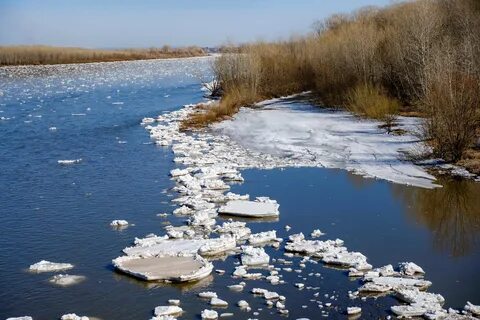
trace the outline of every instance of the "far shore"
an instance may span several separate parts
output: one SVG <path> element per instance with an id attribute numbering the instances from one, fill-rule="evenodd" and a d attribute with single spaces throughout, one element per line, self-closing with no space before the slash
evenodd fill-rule
<path id="1" fill-rule="evenodd" d="M 136 49 L 113 49 L 109 50 L 66 47 L 38 46 L 0 46 L 0 67 L 11 66 L 52 65 L 109 62 L 162 59 L 183 58 L 206 56 L 210 55 L 207 49 L 194 46 L 189 47 L 175 48 L 167 46 L 160 48 Z"/>

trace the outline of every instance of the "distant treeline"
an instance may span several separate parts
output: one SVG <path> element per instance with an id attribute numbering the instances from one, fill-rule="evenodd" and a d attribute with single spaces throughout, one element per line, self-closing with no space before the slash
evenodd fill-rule
<path id="1" fill-rule="evenodd" d="M 390 124 L 399 110 L 411 110 L 426 117 L 425 138 L 430 141 L 436 155 L 455 162 L 463 156 L 466 149 L 474 145 L 479 133 L 480 93 L 480 0 L 418 0 L 393 4 L 384 8 L 368 7 L 349 15 L 335 15 L 314 25 L 314 32 L 306 36 L 273 43 L 259 42 L 241 47 L 241 54 L 225 54 L 217 60 L 214 70 L 224 94 L 218 106 L 193 116 L 184 123 L 184 127 L 202 126 L 235 113 L 240 106 L 248 105 L 260 100 L 310 90 L 320 98 L 324 105 L 346 107 L 360 115 L 383 120 Z"/>
<path id="2" fill-rule="evenodd" d="M 195 46 L 179 48 L 173 48 L 169 46 L 164 46 L 161 48 L 135 49 L 103 50 L 68 47 L 36 46 L 10 46 L 6 47 L 0 47 L 0 66 L 13 65 L 32 65 L 80 63 L 131 60 L 150 59 L 175 58 L 200 56 L 208 53 L 203 49 Z"/>

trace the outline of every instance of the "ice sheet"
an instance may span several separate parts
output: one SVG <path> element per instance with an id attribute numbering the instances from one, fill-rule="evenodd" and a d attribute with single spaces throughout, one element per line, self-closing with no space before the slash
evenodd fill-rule
<path id="1" fill-rule="evenodd" d="M 252 109 L 243 108 L 233 119 L 214 125 L 214 131 L 228 136 L 239 144 L 253 151 L 295 160 L 297 166 L 318 166 L 345 169 L 364 176 L 378 178 L 397 183 L 426 188 L 437 187 L 434 177 L 426 172 L 424 168 L 402 158 L 404 151 L 423 147 L 414 133 L 421 123 L 421 119 L 400 117 L 397 127 L 409 133 L 402 135 L 388 134 L 385 129 L 379 128 L 380 122 L 362 119 L 348 112 L 314 107 L 305 101 L 288 99 L 273 99 L 260 104 L 260 108 Z"/>

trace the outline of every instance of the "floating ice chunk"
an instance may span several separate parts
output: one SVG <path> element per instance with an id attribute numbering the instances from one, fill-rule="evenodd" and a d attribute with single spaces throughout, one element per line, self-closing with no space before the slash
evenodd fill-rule
<path id="1" fill-rule="evenodd" d="M 254 294 L 260 295 L 262 296 L 267 292 L 269 291 L 267 289 L 259 288 L 254 288 L 250 291 Z"/>
<path id="2" fill-rule="evenodd" d="M 56 285 L 65 287 L 77 284 L 83 282 L 86 278 L 85 276 L 77 275 L 61 274 L 57 274 L 59 275 L 55 275 L 49 279 L 49 282 Z"/>
<path id="3" fill-rule="evenodd" d="M 233 273 L 233 276 L 240 277 L 242 277 L 248 273 L 248 271 L 247 271 L 245 266 L 238 266 L 236 267 L 235 268 L 235 269 Z"/>
<path id="4" fill-rule="evenodd" d="M 154 234 L 150 234 L 143 238 L 135 238 L 134 240 L 134 244 L 138 247 L 146 247 L 151 246 L 155 244 L 165 242 L 163 241 L 168 240 L 168 236 L 157 236 Z"/>
<path id="5" fill-rule="evenodd" d="M 56 131 L 57 129 L 57 127 L 53 126 L 48 128 L 50 129 L 48 130 L 52 131 Z"/>
<path id="6" fill-rule="evenodd" d="M 198 293 L 198 296 L 202 298 L 212 299 L 213 298 L 218 298 L 217 293 L 209 291 L 205 291 L 207 292 L 202 292 Z"/>
<path id="7" fill-rule="evenodd" d="M 177 320 L 177 317 L 175 316 L 169 315 L 166 315 L 162 316 L 155 316 L 150 319 L 151 320 Z"/>
<path id="8" fill-rule="evenodd" d="M 214 307 L 226 307 L 228 306 L 228 302 L 225 301 L 216 297 L 212 297 L 210 301 L 210 305 L 212 305 Z"/>
<path id="9" fill-rule="evenodd" d="M 33 272 L 53 272 L 71 269 L 74 267 L 72 264 L 66 263 L 57 263 L 44 260 L 41 261 L 36 263 L 32 265 L 30 265 L 29 270 Z"/>
<path id="10" fill-rule="evenodd" d="M 339 239 L 335 240 L 328 240 L 324 241 L 314 240 L 300 240 L 292 242 L 286 244 L 285 248 L 287 251 L 301 253 L 309 255 L 313 255 L 321 257 L 325 254 L 331 254 L 339 252 L 344 252 L 346 249 L 342 247 L 343 241 Z"/>
<path id="11" fill-rule="evenodd" d="M 250 246 L 242 246 L 242 251 L 241 260 L 242 264 L 246 266 L 259 265 L 267 265 L 269 262 L 270 258 L 263 248 L 257 248 Z"/>
<path id="12" fill-rule="evenodd" d="M 396 315 L 400 317 L 410 318 L 413 317 L 419 317 L 425 314 L 428 310 L 428 309 L 421 305 L 402 305 L 400 306 L 393 306 L 391 307 L 391 311 Z"/>
<path id="13" fill-rule="evenodd" d="M 33 320 L 33 318 L 29 316 L 22 316 L 20 317 L 12 317 L 5 319 L 8 320 Z"/>
<path id="14" fill-rule="evenodd" d="M 208 256 L 211 255 L 217 255 L 222 253 L 226 251 L 232 250 L 236 248 L 236 241 L 234 237 L 227 236 L 229 237 L 222 237 L 213 239 L 209 239 L 206 243 L 199 248 L 199 254 Z"/>
<path id="15" fill-rule="evenodd" d="M 277 203 L 269 202 L 247 201 L 243 200 L 234 200 L 227 202 L 227 204 L 219 208 L 219 213 L 239 216 L 248 217 L 267 217 L 278 216 L 279 214 L 278 208 L 279 206 Z"/>
<path id="16" fill-rule="evenodd" d="M 268 291 L 264 293 L 264 297 L 266 300 L 270 300 L 279 299 L 279 294 L 276 292 L 270 291 Z"/>
<path id="17" fill-rule="evenodd" d="M 189 170 L 187 169 L 174 169 L 170 171 L 170 175 L 173 177 L 177 177 L 189 174 Z"/>
<path id="18" fill-rule="evenodd" d="M 227 287 L 231 290 L 236 291 L 242 291 L 244 288 L 244 286 L 240 284 L 236 284 L 234 285 L 230 285 Z"/>
<path id="19" fill-rule="evenodd" d="M 153 118 L 143 118 L 141 124 L 144 125 L 151 124 L 155 122 L 155 119 Z"/>
<path id="20" fill-rule="evenodd" d="M 444 304 L 445 300 L 442 295 L 438 294 L 420 291 L 418 288 L 408 288 L 400 288 L 396 289 L 396 296 L 401 300 L 411 304 L 418 304 L 433 305 L 435 304 L 441 306 Z"/>
<path id="21" fill-rule="evenodd" d="M 201 312 L 201 318 L 205 320 L 213 320 L 218 319 L 218 313 L 216 311 L 212 310 L 211 310 L 206 309 Z"/>
<path id="22" fill-rule="evenodd" d="M 149 281 L 161 281 L 184 282 L 199 280 L 209 275 L 213 269 L 213 265 L 208 261 L 197 255 L 198 256 L 160 256 L 143 258 L 141 257 L 132 257 L 126 256 L 117 258 L 112 261 L 115 268 L 123 272 L 138 278 Z"/>
<path id="23" fill-rule="evenodd" d="M 213 190 L 226 190 L 230 188 L 226 183 L 221 180 L 217 179 L 213 180 L 206 180 L 202 181 L 201 186 L 206 189 Z"/>
<path id="24" fill-rule="evenodd" d="M 249 198 L 249 194 L 243 195 L 237 194 L 230 192 L 228 192 L 224 197 L 224 198 L 226 201 L 237 200 L 246 200 L 248 201 L 250 197 Z"/>
<path id="25" fill-rule="evenodd" d="M 80 163 L 82 160 L 80 157 L 79 159 L 65 160 L 58 160 L 57 163 L 61 165 L 68 165 Z"/>
<path id="26" fill-rule="evenodd" d="M 370 282 L 368 282 L 359 288 L 359 292 L 374 293 L 380 293 L 387 292 L 393 289 L 392 288 L 392 287 L 388 285 L 378 284 Z"/>
<path id="27" fill-rule="evenodd" d="M 85 316 L 79 316 L 74 313 L 70 313 L 72 314 L 68 314 L 62 315 L 61 320 L 89 320 L 89 318 Z"/>
<path id="28" fill-rule="evenodd" d="M 471 313 L 476 316 L 480 316 L 480 305 L 475 305 L 468 301 L 464 308 L 464 310 Z"/>
<path id="29" fill-rule="evenodd" d="M 379 268 L 375 268 L 373 271 L 378 273 L 381 276 L 395 276 L 399 274 L 395 271 L 394 270 L 392 265 L 390 264 Z"/>
<path id="30" fill-rule="evenodd" d="M 177 306 L 173 306 L 169 305 L 171 306 L 157 306 L 154 310 L 154 314 L 157 316 L 180 315 L 183 311 L 183 310 L 181 307 Z"/>
<path id="31" fill-rule="evenodd" d="M 212 213 L 210 212 L 212 209 L 204 209 L 206 210 L 197 211 L 189 220 L 189 224 L 192 226 L 196 227 L 200 226 L 205 227 L 210 227 L 214 225 L 215 225 L 216 221 L 211 216 L 211 214 L 217 214 L 216 213 L 213 209 Z"/>
<path id="32" fill-rule="evenodd" d="M 303 233 L 299 233 L 297 234 L 293 234 L 289 236 L 289 240 L 293 242 L 295 242 L 300 241 L 305 239 L 304 235 Z"/>
<path id="33" fill-rule="evenodd" d="M 321 236 L 324 235 L 326 235 L 318 229 L 316 229 L 312 231 L 311 236 L 312 238 L 316 238 Z"/>
<path id="34" fill-rule="evenodd" d="M 328 253 L 323 255 L 322 261 L 328 264 L 332 264 L 347 267 L 352 267 L 356 269 L 361 271 L 373 269 L 371 265 L 367 263 L 367 257 L 362 254 L 358 252 L 343 252 L 341 253 L 336 253 L 330 254 Z"/>
<path id="35" fill-rule="evenodd" d="M 180 304 L 180 300 L 176 299 L 169 299 L 168 302 L 170 305 L 179 306 Z"/>
<path id="36" fill-rule="evenodd" d="M 379 292 L 383 292 L 391 290 L 397 290 L 403 288 L 411 288 L 426 289 L 433 284 L 429 281 L 421 279 L 416 279 L 396 277 L 376 277 L 371 279 L 372 284 L 371 286 L 368 282 L 358 290 L 362 291 Z"/>
<path id="37" fill-rule="evenodd" d="M 347 314 L 349 315 L 353 315 L 361 313 L 362 309 L 359 307 L 347 307 Z"/>
<path id="38" fill-rule="evenodd" d="M 305 286 L 305 284 L 301 283 L 295 283 L 295 286 L 300 289 L 303 289 Z"/>
<path id="39" fill-rule="evenodd" d="M 189 215 L 193 213 L 195 211 L 190 208 L 186 206 L 181 206 L 181 207 L 174 210 L 173 213 L 173 214 L 178 215 Z"/>
<path id="40" fill-rule="evenodd" d="M 256 245 L 268 242 L 276 241 L 280 241 L 283 239 L 278 239 L 276 235 L 276 231 L 275 230 L 271 231 L 263 232 L 255 234 L 251 234 L 248 239 L 250 245 Z"/>
<path id="41" fill-rule="evenodd" d="M 234 313 L 222 313 L 221 315 L 220 313 L 220 318 L 233 317 L 234 315 Z"/>
<path id="42" fill-rule="evenodd" d="M 130 224 L 125 220 L 113 220 L 110 224 L 110 226 L 120 228 L 128 226 Z"/>
<path id="43" fill-rule="evenodd" d="M 229 222 L 224 222 L 221 226 L 217 226 L 215 229 L 218 233 L 223 234 L 228 234 L 235 238 L 237 240 L 244 239 L 248 237 L 251 233 L 251 230 L 247 227 L 245 222 L 235 221 L 231 221 Z"/>
<path id="44" fill-rule="evenodd" d="M 189 226 L 180 226 L 178 227 L 168 226 L 164 229 L 166 229 L 168 237 L 173 239 L 190 238 L 194 236 L 195 236 L 195 231 Z"/>
<path id="45" fill-rule="evenodd" d="M 240 302 L 239 300 L 237 304 L 240 308 L 244 309 L 249 308 L 249 304 L 248 302 L 244 300 L 240 300 Z"/>
<path id="46" fill-rule="evenodd" d="M 143 242 L 134 246 L 123 249 L 123 252 L 129 256 L 153 257 L 154 256 L 195 256 L 200 248 L 210 240 L 206 239 L 168 239 L 156 237 L 152 242 Z"/>
<path id="47" fill-rule="evenodd" d="M 425 271 L 419 266 L 412 262 L 404 262 L 399 264 L 400 272 L 406 275 L 411 276 L 417 275 L 421 275 L 425 274 Z"/>

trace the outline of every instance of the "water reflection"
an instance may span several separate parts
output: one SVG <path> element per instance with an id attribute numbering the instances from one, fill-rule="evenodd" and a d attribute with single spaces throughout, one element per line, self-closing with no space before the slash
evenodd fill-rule
<path id="1" fill-rule="evenodd" d="M 405 200 L 407 207 L 407 212 L 414 219 L 431 230 L 433 235 L 434 247 L 438 250 L 447 252 L 456 257 L 463 256 L 473 251 L 478 247 L 480 236 L 480 183 L 476 183 L 472 181 L 449 178 L 440 178 L 439 183 L 444 187 L 431 190 L 419 188 L 411 188 L 400 186 L 393 186 L 393 193 Z"/>

